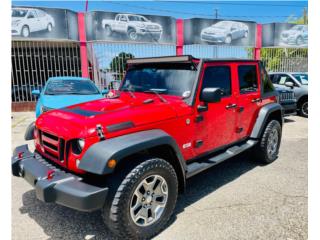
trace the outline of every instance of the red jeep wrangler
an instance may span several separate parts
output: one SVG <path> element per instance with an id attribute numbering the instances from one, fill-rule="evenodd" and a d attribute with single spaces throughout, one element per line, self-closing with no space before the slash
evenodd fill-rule
<path id="1" fill-rule="evenodd" d="M 244 151 L 250 149 L 262 163 L 272 163 L 277 157 L 280 143 L 283 120 L 281 107 L 277 101 L 275 91 L 260 61 L 232 59 L 226 60 L 196 59 L 191 56 L 176 56 L 170 57 L 131 59 L 127 61 L 127 71 L 120 88 L 113 97 L 80 104 L 42 114 L 26 131 L 26 140 L 34 139 L 36 150 L 32 154 L 25 145 L 16 148 L 12 158 L 12 175 L 22 177 L 35 187 L 37 198 L 45 202 L 52 202 L 83 211 L 92 211 L 102 208 L 102 216 L 108 228 L 120 238 L 144 238 L 149 239 L 164 228 L 174 210 L 178 194 L 185 189 L 186 179 Z"/>

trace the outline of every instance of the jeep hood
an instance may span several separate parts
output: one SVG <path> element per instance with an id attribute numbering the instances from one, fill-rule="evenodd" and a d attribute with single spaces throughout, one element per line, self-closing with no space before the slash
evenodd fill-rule
<path id="1" fill-rule="evenodd" d="M 134 128 L 153 124 L 159 122 L 175 118 L 177 117 L 177 112 L 174 106 L 175 105 L 183 110 L 179 110 L 180 115 L 185 111 L 186 115 L 188 108 L 180 106 L 186 105 L 180 98 L 164 96 L 167 102 L 162 102 L 157 96 L 148 94 L 140 94 L 146 96 L 133 98 L 127 93 L 123 93 L 121 98 L 109 99 L 108 98 L 75 105 L 62 109 L 50 111 L 40 115 L 36 122 L 36 126 L 42 130 L 49 132 L 65 139 L 76 136 L 80 138 L 84 138 L 97 135 L 96 130 L 97 125 L 101 125 L 104 129 L 104 133 L 108 134 L 105 128 L 118 126 L 122 124 L 129 124 Z"/>

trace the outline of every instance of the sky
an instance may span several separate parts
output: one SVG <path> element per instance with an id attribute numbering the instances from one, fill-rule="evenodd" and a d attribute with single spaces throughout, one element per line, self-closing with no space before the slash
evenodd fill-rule
<path id="1" fill-rule="evenodd" d="M 293 17 L 302 17 L 303 8 L 308 6 L 308 1 L 155 1 L 93 1 L 89 0 L 88 5 L 88 11 L 98 10 L 116 12 L 128 12 L 140 14 L 157 15 L 171 16 L 177 18 L 191 18 L 195 17 L 210 18 L 215 18 L 216 11 L 219 17 L 217 18 L 239 20 L 249 20 L 261 23 L 278 22 L 286 22 L 290 16 Z M 75 11 L 85 11 L 85 0 L 81 1 L 13 1 L 12 5 L 29 6 L 37 6 L 69 9 Z"/>

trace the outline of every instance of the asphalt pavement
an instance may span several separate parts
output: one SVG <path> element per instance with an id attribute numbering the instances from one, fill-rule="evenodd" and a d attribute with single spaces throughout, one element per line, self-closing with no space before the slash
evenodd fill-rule
<path id="1" fill-rule="evenodd" d="M 295 116 L 286 118 L 279 157 L 274 163 L 264 166 L 257 164 L 247 152 L 220 164 L 188 180 L 186 193 L 179 196 L 174 216 L 166 229 L 154 238 L 159 240 L 208 239 L 227 240 L 234 239 L 278 239 L 290 240 L 307 239 L 308 218 L 307 205 L 308 181 L 307 177 L 308 157 L 308 121 L 304 118 Z M 113 239 L 103 224 L 99 211 L 91 213 L 82 213 L 59 205 L 44 203 L 36 199 L 35 192 L 25 180 L 12 176 L 12 239 L 16 240 L 59 239 L 73 240 L 78 239 Z M 34 112 L 12 113 L 12 150 L 17 146 L 26 143 L 23 139 L 25 130 L 29 123 L 34 120 Z M 32 140 L 28 146 L 33 149 Z"/>

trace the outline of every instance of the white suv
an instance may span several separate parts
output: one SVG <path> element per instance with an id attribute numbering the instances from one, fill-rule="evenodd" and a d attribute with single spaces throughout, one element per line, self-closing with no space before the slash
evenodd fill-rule
<path id="1" fill-rule="evenodd" d="M 138 40 L 142 36 L 150 37 L 154 40 L 158 41 L 161 37 L 162 33 L 162 26 L 157 23 L 152 22 L 143 16 L 131 14 L 118 14 L 115 16 L 115 20 L 107 19 L 102 20 L 102 28 L 104 28 L 106 32 L 107 36 L 112 36 L 113 32 L 124 33 L 132 40 L 134 41 Z"/>
<path id="2" fill-rule="evenodd" d="M 23 37 L 29 37 L 31 32 L 35 32 L 43 30 L 47 30 L 50 33 L 55 25 L 54 19 L 48 14 L 44 11 L 39 9 L 33 8 L 13 8 L 12 11 L 12 27 L 11 34 L 15 36 L 17 35 L 21 35 Z"/>

